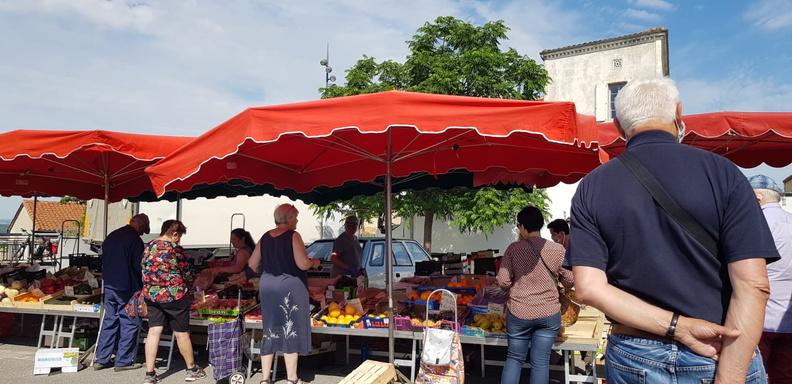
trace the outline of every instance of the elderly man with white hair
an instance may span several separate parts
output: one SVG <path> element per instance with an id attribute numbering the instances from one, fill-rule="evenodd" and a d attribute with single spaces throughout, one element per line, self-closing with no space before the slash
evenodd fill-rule
<path id="1" fill-rule="evenodd" d="M 737 167 L 727 159 L 680 143 L 685 131 L 677 87 L 669 77 L 629 81 L 617 96 L 615 125 L 627 141 L 625 152 L 592 172 L 581 181 L 572 202 L 570 239 L 567 258 L 573 269 L 578 299 L 601 310 L 613 322 L 606 351 L 606 377 L 608 384 L 645 382 L 650 383 L 725 383 L 766 382 L 764 369 L 757 351 L 769 290 L 765 263 L 779 259 L 771 234 L 747 181 Z"/>
<path id="2" fill-rule="evenodd" d="M 792 383 L 792 324 L 792 214 L 782 209 L 780 203 L 784 190 L 772 179 L 764 175 L 754 175 L 748 179 L 754 191 L 769 226 L 781 258 L 780 260 L 767 266 L 767 270 L 771 293 L 766 308 L 764 326 L 759 346 L 770 383 Z"/>

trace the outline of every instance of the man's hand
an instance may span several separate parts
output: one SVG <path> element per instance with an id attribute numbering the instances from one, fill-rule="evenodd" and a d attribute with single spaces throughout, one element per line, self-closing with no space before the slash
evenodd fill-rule
<path id="1" fill-rule="evenodd" d="M 700 355 L 718 360 L 723 344 L 723 339 L 726 338 L 736 339 L 740 335 L 740 331 L 736 329 L 719 325 L 705 320 L 690 318 L 681 316 L 678 322 L 675 339 L 681 342 L 695 352 Z"/>

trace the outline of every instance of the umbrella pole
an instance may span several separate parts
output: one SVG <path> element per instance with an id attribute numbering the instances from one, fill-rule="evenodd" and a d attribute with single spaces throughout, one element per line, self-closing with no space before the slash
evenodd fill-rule
<path id="1" fill-rule="evenodd" d="M 29 261 L 32 262 L 35 252 L 37 244 L 36 243 L 36 230 L 37 208 L 37 196 L 38 195 L 34 194 L 33 217 L 32 227 L 31 232 L 31 240 L 29 244 L 29 257 L 30 255 Z"/>
<path id="2" fill-rule="evenodd" d="M 391 223 L 392 219 L 391 211 L 392 197 L 391 160 L 391 131 L 388 129 L 387 136 L 386 159 L 386 166 L 385 215 L 386 259 L 386 284 L 388 299 L 388 349 L 389 363 L 394 364 L 395 347 L 394 328 L 394 312 L 395 310 L 393 302 L 393 277 L 392 268 L 393 268 Z"/>
<path id="3" fill-rule="evenodd" d="M 109 179 L 109 175 L 105 174 L 104 191 L 104 201 L 103 212 L 104 220 L 103 237 L 103 241 L 107 238 L 108 232 L 108 214 L 109 190 L 110 186 Z"/>

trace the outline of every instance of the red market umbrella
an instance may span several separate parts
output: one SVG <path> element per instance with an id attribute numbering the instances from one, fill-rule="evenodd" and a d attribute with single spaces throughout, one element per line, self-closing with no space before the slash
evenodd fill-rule
<path id="1" fill-rule="evenodd" d="M 307 193 L 317 188 L 339 187 L 348 182 L 369 182 L 385 175 L 386 212 L 391 210 L 392 178 L 402 178 L 418 172 L 438 175 L 461 169 L 479 174 L 479 182 L 489 179 L 483 172 L 496 169 L 516 177 L 537 173 L 553 175 L 557 178 L 535 179 L 545 187 L 563 180 L 577 181 L 601 163 L 596 144 L 597 134 L 593 117 L 578 115 L 572 102 L 542 102 L 494 99 L 391 91 L 387 92 L 248 109 L 197 138 L 145 171 L 151 176 L 155 193 L 161 195 L 168 191 L 189 191 L 195 186 L 239 180 Z M 393 361 L 392 319 L 390 333 L 390 361 Z M 386 271 L 392 271 L 392 259 L 386 257 Z M 391 248 L 391 235 L 386 230 L 386 247 Z M 388 296 L 392 299 L 392 281 L 388 278 Z M 390 215 L 386 215 L 385 228 L 390 227 Z"/>
<path id="2" fill-rule="evenodd" d="M 601 163 L 596 148 L 590 144 L 598 139 L 592 118 L 576 114 L 573 102 L 539 102 L 452 96 L 392 91 L 380 93 L 248 109 L 199 137 L 188 146 L 176 151 L 148 170 L 155 192 L 160 195 L 167 191 L 188 191 L 195 185 L 216 183 L 239 179 L 259 184 L 270 184 L 279 189 L 289 188 L 297 192 L 308 192 L 317 187 L 335 187 L 349 181 L 367 182 L 385 174 L 401 178 L 420 171 L 441 175 L 453 169 L 465 169 L 477 173 L 495 167 L 513 173 L 535 170 L 571 179 L 579 179 Z"/>
<path id="3" fill-rule="evenodd" d="M 0 134 L 0 141 L 5 144 L 0 150 L 0 195 L 29 197 L 34 196 L 73 196 L 83 200 L 97 198 L 105 200 L 105 216 L 107 203 L 138 195 L 153 188 L 144 170 L 175 149 L 189 142 L 192 138 L 133 134 L 97 130 L 84 131 L 16 130 Z"/>
<path id="4" fill-rule="evenodd" d="M 774 167 L 782 167 L 792 163 L 792 113 L 784 112 L 717 112 L 683 116 L 687 131 L 683 143 L 724 156 L 739 166 L 745 168 L 752 168 L 764 163 Z M 625 142 L 619 135 L 612 122 L 597 125 L 600 148 L 611 156 L 616 156 L 625 150 Z"/>

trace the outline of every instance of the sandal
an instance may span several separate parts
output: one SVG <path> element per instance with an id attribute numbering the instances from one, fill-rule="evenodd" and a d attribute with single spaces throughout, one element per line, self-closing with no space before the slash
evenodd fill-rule
<path id="1" fill-rule="evenodd" d="M 286 379 L 287 383 L 294 384 L 305 384 L 305 382 L 300 378 L 298 378 L 294 380 L 290 380 Z"/>
<path id="2" fill-rule="evenodd" d="M 262 379 L 259 384 L 272 384 L 272 381 L 268 379 L 269 380 L 266 380 Z"/>

